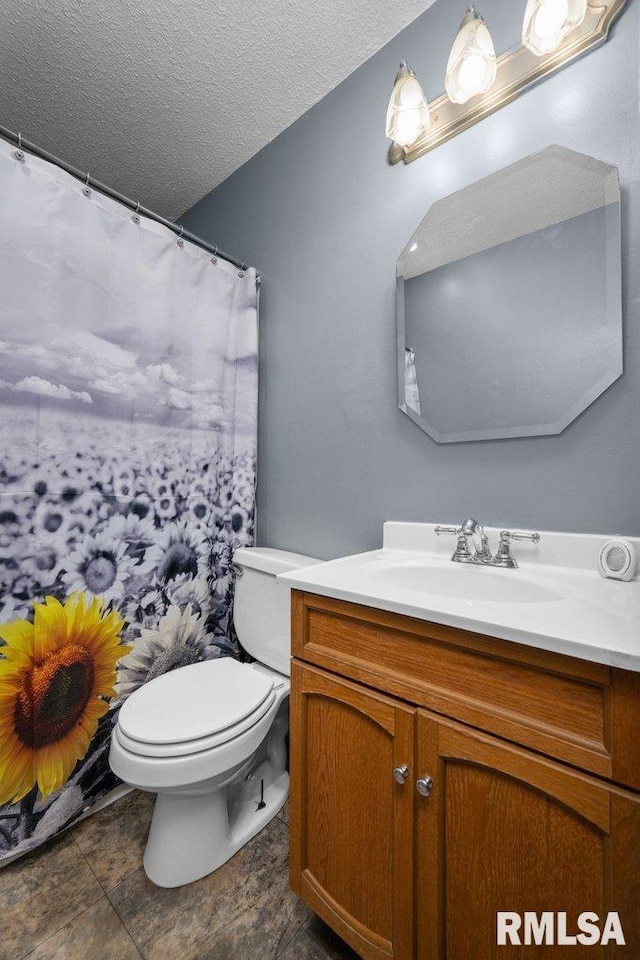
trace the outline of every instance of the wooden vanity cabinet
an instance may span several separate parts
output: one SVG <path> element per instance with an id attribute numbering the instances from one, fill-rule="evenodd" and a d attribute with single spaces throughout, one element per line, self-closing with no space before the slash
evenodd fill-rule
<path id="1" fill-rule="evenodd" d="M 432 771 L 434 788 L 428 799 L 418 798 L 416 814 L 416 898 L 417 956 L 424 960 L 465 960 L 507 957 L 557 958 L 559 952 L 578 957 L 640 956 L 640 797 L 506 742 L 422 711 L 418 713 L 416 772 Z M 585 911 L 595 911 L 603 922 L 609 910 L 619 911 L 628 946 L 609 946 L 565 945 L 498 946 L 496 942 L 496 915 L 502 911 L 565 912 L 568 934 L 576 933 L 576 918 Z"/>
<path id="2" fill-rule="evenodd" d="M 297 784 L 291 795 L 292 836 L 296 838 L 291 845 L 291 876 L 293 889 L 364 957 L 379 959 L 392 957 L 407 960 L 413 956 L 413 798 L 409 782 L 399 790 L 391 774 L 413 755 L 415 711 L 406 705 L 294 661 L 292 668 L 291 725 L 291 780 Z"/>
<path id="3" fill-rule="evenodd" d="M 296 591 L 292 599 L 291 786 L 291 886 L 364 960 L 482 960 L 568 956 L 579 958 L 640 958 L 640 676 L 503 641 Z M 603 924 L 609 910 L 619 912 L 627 945 L 496 945 L 496 912 L 566 912 L 568 935 L 575 934 L 578 914 L 592 910 Z"/>

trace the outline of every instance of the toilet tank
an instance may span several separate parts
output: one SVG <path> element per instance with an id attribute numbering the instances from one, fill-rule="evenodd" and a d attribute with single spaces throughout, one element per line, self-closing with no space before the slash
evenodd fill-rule
<path id="1" fill-rule="evenodd" d="M 234 626 L 242 647 L 259 662 L 287 676 L 290 672 L 290 588 L 276 581 L 276 575 L 301 567 L 313 565 L 322 561 L 302 555 L 270 548 L 239 548 L 234 554 L 233 561 L 236 568 L 236 577 L 234 607 Z"/>

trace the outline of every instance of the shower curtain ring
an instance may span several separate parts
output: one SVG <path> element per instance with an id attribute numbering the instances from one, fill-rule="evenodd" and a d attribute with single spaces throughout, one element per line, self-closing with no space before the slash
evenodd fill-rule
<path id="1" fill-rule="evenodd" d="M 17 135 L 17 142 L 18 148 L 15 154 L 16 158 L 20 161 L 25 161 L 25 155 L 22 149 L 22 134 L 19 132 Z"/>
<path id="2" fill-rule="evenodd" d="M 243 261 L 240 266 L 240 270 L 238 272 L 238 277 L 240 278 L 244 278 L 247 267 L 245 263 Z"/>
<path id="3" fill-rule="evenodd" d="M 183 235 L 184 231 L 184 227 L 185 226 L 181 225 L 180 233 L 178 237 L 177 242 L 178 246 L 183 247 L 184 245 Z"/>
<path id="4" fill-rule="evenodd" d="M 87 172 L 86 176 L 85 185 L 83 188 L 83 194 L 88 197 L 91 195 L 91 189 L 89 185 L 89 172 Z"/>
<path id="5" fill-rule="evenodd" d="M 218 246 L 216 245 L 213 250 L 213 255 L 211 259 L 211 263 L 215 265 L 216 263 L 217 265 L 217 260 Z"/>
<path id="6" fill-rule="evenodd" d="M 139 223 L 140 221 L 139 208 L 140 210 L 140 202 L 138 199 L 136 206 L 134 214 L 133 213 L 132 219 L 135 223 Z"/>

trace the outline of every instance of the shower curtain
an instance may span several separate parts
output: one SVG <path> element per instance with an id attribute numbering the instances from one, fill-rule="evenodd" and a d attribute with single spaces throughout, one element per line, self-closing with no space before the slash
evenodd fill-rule
<path id="1" fill-rule="evenodd" d="M 233 594 L 231 559 L 234 548 L 253 543 L 257 405 L 257 281 L 254 269 L 239 270 L 81 183 L 55 166 L 0 141 L 0 861 L 32 848 L 66 826 L 119 783 L 108 768 L 109 739 L 122 701 L 142 684 L 176 667 L 238 652 L 231 619 Z"/>

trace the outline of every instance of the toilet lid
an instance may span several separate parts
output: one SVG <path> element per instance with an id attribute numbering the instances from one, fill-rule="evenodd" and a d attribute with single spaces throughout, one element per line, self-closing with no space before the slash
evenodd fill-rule
<path id="1" fill-rule="evenodd" d="M 171 744 L 202 738 L 234 726 L 257 711 L 273 691 L 273 678 L 231 658 L 225 657 L 180 668 L 152 680 L 138 689 L 124 702 L 117 721 L 123 732 L 132 739 L 152 744 Z"/>

